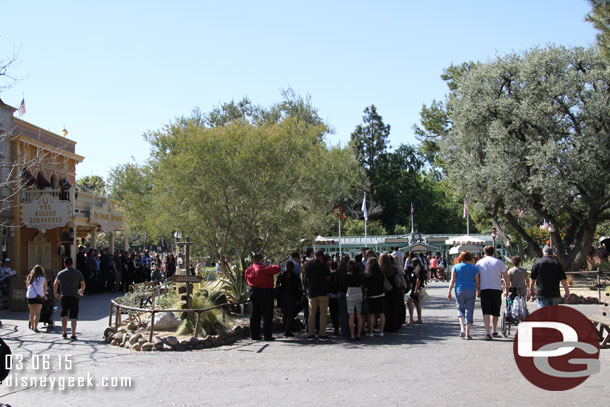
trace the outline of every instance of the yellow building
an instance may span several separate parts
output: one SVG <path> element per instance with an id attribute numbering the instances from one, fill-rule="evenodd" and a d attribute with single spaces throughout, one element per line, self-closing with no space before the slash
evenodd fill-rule
<path id="1" fill-rule="evenodd" d="M 111 249 L 114 249 L 114 233 L 123 228 L 123 214 L 113 208 L 113 203 L 89 193 L 75 190 L 76 166 L 85 159 L 74 151 L 77 143 L 63 136 L 59 135 L 12 116 L 15 109 L 0 101 L 0 111 L 4 111 L 5 115 L 0 132 L 3 143 L 10 143 L 10 157 L 2 157 L 4 167 L 11 168 L 5 176 L 9 180 L 12 217 L 4 213 L 4 220 L 8 233 L 3 233 L 3 254 L 11 258 L 13 267 L 19 275 L 25 275 L 36 263 L 58 272 L 63 268 L 63 257 L 68 256 L 75 258 L 77 237 L 89 237 L 92 247 L 95 247 L 97 232 L 110 233 Z M 10 111 L 10 125 L 5 118 Z"/>

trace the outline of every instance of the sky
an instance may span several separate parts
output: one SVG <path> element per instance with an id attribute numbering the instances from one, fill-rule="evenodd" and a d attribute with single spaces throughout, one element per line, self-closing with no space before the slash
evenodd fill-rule
<path id="1" fill-rule="evenodd" d="M 468 61 L 486 61 L 505 54 L 551 44 L 569 47 L 595 45 L 595 29 L 584 19 L 590 8 L 588 0 L 437 1 L 387 0 L 232 1 L 184 0 L 162 1 L 27 1 L 0 1 L 0 61 L 17 53 L 17 61 L 7 72 L 18 80 L 0 93 L 0 99 L 16 108 L 24 97 L 27 111 L 22 119 L 58 134 L 65 125 L 69 138 L 77 142 L 76 152 L 86 158 L 77 168 L 77 178 L 89 175 L 107 176 L 112 168 L 131 161 L 145 162 L 150 150 L 142 134 L 162 127 L 178 117 L 187 116 L 197 107 L 206 113 L 219 104 L 248 97 L 255 104 L 269 106 L 281 100 L 280 90 L 290 87 L 301 96 L 309 95 L 320 116 L 336 130 L 328 139 L 329 143 L 346 145 L 357 124 L 362 123 L 363 110 L 373 103 L 386 124 L 391 124 L 390 145 L 417 144 L 412 128 L 418 122 L 422 105 L 445 98 L 448 89 L 440 77 L 446 67 Z"/>

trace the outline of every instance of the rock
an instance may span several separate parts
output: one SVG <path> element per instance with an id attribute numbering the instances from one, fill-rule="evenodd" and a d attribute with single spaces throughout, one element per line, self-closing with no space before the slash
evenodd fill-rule
<path id="1" fill-rule="evenodd" d="M 199 339 L 195 337 L 190 337 L 188 340 L 188 341 L 191 346 L 195 346 L 199 344 Z"/>
<path id="2" fill-rule="evenodd" d="M 127 344 L 130 337 L 130 335 L 129 334 L 125 334 L 123 337 L 122 342 L 121 340 L 121 345 L 124 345 L 126 342 Z"/>
<path id="3" fill-rule="evenodd" d="M 214 346 L 215 340 L 212 336 L 208 336 L 204 338 L 203 338 L 201 342 L 200 342 L 204 349 L 205 348 L 210 348 Z"/>
<path id="4" fill-rule="evenodd" d="M 162 344 L 163 342 L 162 338 L 159 336 L 154 336 L 153 338 L 153 342 L 155 345 Z"/>
<path id="5" fill-rule="evenodd" d="M 107 327 L 104 331 L 103 335 L 105 342 L 110 343 L 112 339 L 112 336 L 116 333 L 113 328 L 109 327 Z"/>
<path id="6" fill-rule="evenodd" d="M 131 345 L 130 349 L 136 351 L 140 351 L 141 349 L 141 348 L 140 344 L 136 343 Z"/>
<path id="7" fill-rule="evenodd" d="M 165 351 L 173 351 L 174 349 L 173 347 L 167 344 L 163 344 L 162 350 Z"/>
<path id="8" fill-rule="evenodd" d="M 194 349 L 199 350 L 200 350 L 204 349 L 204 345 L 203 344 L 200 344 L 196 345 Z"/>
<path id="9" fill-rule="evenodd" d="M 157 342 L 159 343 L 154 343 L 154 349 L 157 350 L 163 350 L 164 345 L 163 342 Z"/>
<path id="10" fill-rule="evenodd" d="M 183 351 L 185 350 L 185 346 L 179 344 L 174 347 L 175 352 L 176 351 Z"/>
<path id="11" fill-rule="evenodd" d="M 152 351 L 154 344 L 151 342 L 147 342 L 141 345 L 141 350 L 144 351 Z"/>
<path id="12" fill-rule="evenodd" d="M 127 328 L 125 327 L 119 327 L 118 330 L 119 333 L 127 333 Z"/>
<path id="13" fill-rule="evenodd" d="M 118 332 L 112 336 L 112 340 L 116 340 L 117 342 L 122 343 L 123 340 L 125 335 L 123 332 Z"/>
<path id="14" fill-rule="evenodd" d="M 130 331 L 136 331 L 138 327 L 137 323 L 133 321 L 127 325 L 127 329 Z"/>
<path id="15" fill-rule="evenodd" d="M 138 341 L 139 344 L 142 345 L 148 341 L 144 338 L 140 338 Z"/>
<path id="16" fill-rule="evenodd" d="M 179 344 L 179 343 L 178 339 L 174 336 L 169 336 L 165 339 L 167 340 L 164 342 L 173 347 Z"/>
<path id="17" fill-rule="evenodd" d="M 240 326 L 236 326 L 232 328 L 230 332 L 233 335 L 240 335 L 242 331 L 242 327 Z"/>
<path id="18" fill-rule="evenodd" d="M 185 347 L 189 345 L 190 344 L 188 340 L 182 340 L 178 343 L 181 345 Z"/>
<path id="19" fill-rule="evenodd" d="M 111 342 L 111 345 L 116 346 L 120 343 L 115 339 L 114 338 Z"/>
<path id="20" fill-rule="evenodd" d="M 138 343 L 138 341 L 142 338 L 142 334 L 138 334 L 140 333 L 137 334 L 130 337 L 129 341 L 131 345 Z"/>
<path id="21" fill-rule="evenodd" d="M 155 315 L 155 319 L 154 328 L 155 331 L 168 331 L 173 332 L 177 329 L 181 322 L 181 320 L 176 317 L 174 313 L 168 312 L 162 312 Z M 148 330 L 150 327 L 150 321 L 147 325 Z"/>

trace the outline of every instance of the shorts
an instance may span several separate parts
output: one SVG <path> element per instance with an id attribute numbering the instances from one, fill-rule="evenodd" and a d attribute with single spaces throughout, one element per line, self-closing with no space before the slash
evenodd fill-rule
<path id="1" fill-rule="evenodd" d="M 483 315 L 490 315 L 500 317 L 500 312 L 502 300 L 502 291 L 493 289 L 486 289 L 480 291 L 481 306 Z"/>
<path id="2" fill-rule="evenodd" d="M 359 287 L 348 287 L 348 290 L 346 296 L 347 309 L 349 314 L 358 314 L 362 313 L 362 304 L 363 300 L 362 289 Z"/>
<path id="3" fill-rule="evenodd" d="M 384 313 L 384 296 L 380 296 L 382 297 L 373 298 L 369 298 L 367 299 L 368 305 L 368 313 L 371 314 L 380 314 Z"/>
<path id="4" fill-rule="evenodd" d="M 69 315 L 69 319 L 75 320 L 78 319 L 79 307 L 79 298 L 71 296 L 65 296 L 61 298 L 61 317 L 65 317 Z"/>
<path id="5" fill-rule="evenodd" d="M 42 299 L 32 298 L 27 298 L 27 303 L 30 304 L 43 304 L 43 300 Z"/>

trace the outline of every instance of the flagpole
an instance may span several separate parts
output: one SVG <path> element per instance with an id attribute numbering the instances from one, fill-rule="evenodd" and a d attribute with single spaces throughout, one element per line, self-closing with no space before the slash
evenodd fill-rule
<path id="1" fill-rule="evenodd" d="M 411 234 L 414 234 L 414 210 L 412 202 L 411 204 L 411 221 L 412 225 L 411 230 Z"/>
<path id="2" fill-rule="evenodd" d="M 342 257 L 341 240 L 341 216 L 340 214 L 339 221 L 339 252 L 340 258 Z"/>

